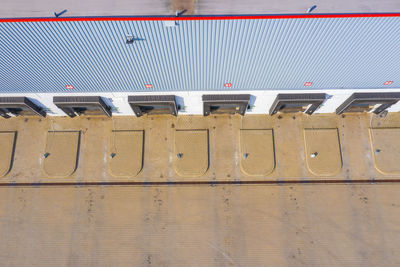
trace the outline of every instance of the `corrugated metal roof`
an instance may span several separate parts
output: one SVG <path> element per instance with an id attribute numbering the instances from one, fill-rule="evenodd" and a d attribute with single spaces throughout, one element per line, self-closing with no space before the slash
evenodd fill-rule
<path id="1" fill-rule="evenodd" d="M 306 89 L 347 88 L 389 88 L 382 84 L 388 80 L 394 80 L 393 87 L 400 81 L 400 17 L 369 17 L 363 18 L 329 18 L 234 20 L 201 20 L 179 21 L 176 27 L 165 27 L 163 21 L 85 21 L 0 23 L 0 92 L 49 92 L 148 91 L 144 84 L 153 84 L 153 91 L 301 89 L 306 81 L 314 84 Z M 139 39 L 132 44 L 125 44 L 126 34 L 133 34 Z M 74 90 L 67 90 L 64 85 L 74 85 Z M 226 82 L 232 83 L 232 88 L 223 87 Z"/>

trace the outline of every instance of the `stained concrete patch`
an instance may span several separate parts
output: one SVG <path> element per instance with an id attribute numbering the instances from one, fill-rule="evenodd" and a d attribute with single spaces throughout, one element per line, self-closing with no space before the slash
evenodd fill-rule
<path id="1" fill-rule="evenodd" d="M 175 130 L 175 150 L 174 169 L 177 174 L 184 177 L 196 177 L 201 176 L 207 172 L 209 166 L 208 135 L 208 130 Z"/>
<path id="2" fill-rule="evenodd" d="M 113 131 L 112 134 L 110 148 L 110 156 L 108 162 L 108 166 L 110 174 L 116 177 L 134 177 L 138 175 L 142 169 L 143 165 L 143 158 L 144 136 L 144 131 L 140 130 L 130 131 L 123 131 L 119 130 L 117 131 Z"/>
<path id="3" fill-rule="evenodd" d="M 400 174 L 400 128 L 371 128 L 370 131 L 371 145 L 375 168 L 383 174 L 388 175 L 396 175 Z"/>
<path id="4" fill-rule="evenodd" d="M 342 167 L 342 159 L 338 131 L 339 130 L 335 128 L 331 129 L 304 129 L 304 135 L 307 167 L 311 173 L 317 176 L 331 176 L 335 175 L 339 173 Z"/>
<path id="5" fill-rule="evenodd" d="M 7 175 L 11 169 L 13 161 L 14 153 L 15 150 L 16 132 L 0 132 L 0 177 L 3 177 Z"/>
<path id="6" fill-rule="evenodd" d="M 247 175 L 254 176 L 265 176 L 269 174 L 274 170 L 275 166 L 275 157 L 274 144 L 273 129 L 242 129 L 240 132 L 240 146 L 241 150 L 240 154 L 240 164 L 242 172 Z"/>
<path id="7" fill-rule="evenodd" d="M 48 131 L 47 136 L 46 148 L 43 163 L 43 170 L 46 175 L 52 177 L 66 177 L 71 175 L 75 172 L 77 165 L 80 141 L 80 131 Z"/>

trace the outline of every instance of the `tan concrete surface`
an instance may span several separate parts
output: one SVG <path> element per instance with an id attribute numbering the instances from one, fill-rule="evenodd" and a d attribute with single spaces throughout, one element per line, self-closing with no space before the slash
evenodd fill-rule
<path id="1" fill-rule="evenodd" d="M 305 157 L 307 162 L 307 166 L 310 172 L 317 176 L 332 176 L 336 174 L 341 170 L 342 166 L 342 162 L 341 151 L 338 133 L 338 129 L 335 128 L 331 129 L 324 128 L 326 129 L 304 129 L 304 136 L 306 151 Z"/>
<path id="2" fill-rule="evenodd" d="M 329 114 L 302 115 L 282 114 L 280 118 L 276 116 L 259 115 L 233 116 L 228 115 L 202 116 L 180 116 L 176 117 L 163 115 L 146 116 L 138 118 L 134 117 L 116 117 L 112 120 L 106 117 L 89 117 L 40 119 L 35 117 L 4 119 L 0 120 L 0 131 L 17 131 L 14 161 L 10 172 L 0 179 L 0 183 L 38 183 L 125 182 L 227 182 L 232 181 L 255 182 L 310 181 L 396 180 L 400 175 L 378 171 L 375 167 L 369 128 L 400 128 L 400 114 L 393 113 L 383 118 L 370 114 L 348 114 L 343 117 Z M 306 156 L 314 152 L 307 152 L 303 129 L 338 129 L 342 158 L 342 168 L 335 174 L 328 176 L 324 173 L 310 173 Z M 44 161 L 52 159 L 51 152 L 48 158 L 44 159 L 48 131 L 81 131 L 81 138 L 77 169 L 68 177 L 51 177 L 42 173 Z M 116 177 L 110 174 L 109 164 L 112 147 L 113 130 L 143 130 L 145 134 L 143 152 L 143 166 L 139 174 Z M 276 165 L 272 172 L 261 175 L 250 175 L 271 166 L 261 161 L 258 165 L 255 161 L 252 172 L 243 172 L 241 166 L 242 156 L 240 137 L 240 129 L 248 129 L 259 130 L 272 129 L 274 133 L 274 141 Z M 192 174 L 177 175 L 173 165 L 177 162 L 176 143 L 176 130 L 200 130 L 208 130 L 209 154 L 207 170 L 205 161 L 195 163 L 201 171 L 196 172 L 196 177 Z M 195 142 L 185 139 L 184 149 L 199 151 L 207 146 L 203 145 L 197 147 Z M 386 135 L 390 141 L 394 144 L 399 141 L 396 135 Z M 386 157 L 396 159 L 395 151 Z M 317 142 L 322 147 L 317 150 L 325 149 L 321 140 Z M 397 163 L 390 163 L 391 168 L 397 168 Z M 313 168 L 323 168 L 317 164 Z M 136 156 L 141 154 L 135 149 Z M 268 134 L 262 138 L 269 139 Z M 125 146 L 121 140 L 121 146 Z M 64 149 L 70 149 L 69 145 Z"/>
<path id="3" fill-rule="evenodd" d="M 80 138 L 80 131 L 49 131 L 47 134 L 47 138 L 45 151 L 43 161 L 43 170 L 45 174 L 50 177 L 67 177 L 73 174 L 77 166 L 77 161 L 79 152 Z"/>
<path id="4" fill-rule="evenodd" d="M 352 266 L 400 266 L 400 193 L 399 176 L 378 171 L 374 165 L 373 149 L 379 146 L 383 157 L 397 157 L 397 130 L 400 126 L 400 114 L 390 114 L 384 118 L 368 114 L 350 114 L 346 116 L 285 114 L 280 117 L 276 116 L 173 116 L 116 117 L 112 120 L 104 117 L 90 117 L 42 119 L 34 117 L 0 120 L 0 132 L 17 131 L 14 161 L 10 172 L 0 180 L 0 265 L 5 266 Z M 337 129 L 342 150 L 343 166 L 339 173 L 331 177 L 311 174 L 307 167 L 307 147 L 304 136 L 305 129 Z M 62 178 L 48 177 L 42 173 L 43 158 L 48 142 L 47 131 L 81 131 L 78 168 L 71 176 Z M 209 169 L 201 177 L 181 177 L 174 172 L 176 132 L 195 132 L 200 129 L 208 129 L 209 155 Z M 113 134 L 117 130 L 131 131 L 143 130 L 145 134 L 143 168 L 136 177 L 113 177 L 108 171 Z M 253 129 L 267 140 L 272 132 L 264 132 L 265 128 L 274 130 L 276 167 L 270 174 L 263 176 L 250 176 L 243 173 L 240 167 L 240 157 L 242 153 L 240 129 Z M 186 150 L 198 152 L 202 148 L 188 138 Z M 233 182 L 270 182 L 273 184 L 233 184 Z M 126 142 L 117 138 L 117 154 Z M 96 186 L 81 185 L 85 182 L 97 182 Z M 124 154 L 135 148 L 129 143 Z M 255 170 L 264 168 L 253 161 Z M 136 185 L 122 184 L 125 182 L 143 182 Z M 369 132 L 376 134 L 373 143 Z M 398 161 L 390 159 L 392 163 L 397 167 Z M 389 139 L 395 146 L 389 147 Z M 135 164 L 127 160 L 126 165 Z"/>
<path id="5" fill-rule="evenodd" d="M 399 246 L 400 242 L 400 188 L 398 184 L 346 185 L 337 184 L 319 185 L 301 185 L 270 185 L 254 186 L 233 185 L 157 186 L 39 187 L 0 187 L 0 261 L 2 266 L 352 266 L 400 266 Z"/>
<path id="6" fill-rule="evenodd" d="M 116 177 L 133 177 L 137 176 L 142 169 L 143 163 L 143 154 L 144 136 L 144 132 L 140 130 L 135 131 L 113 131 L 110 142 L 108 163 L 109 169 L 110 174 Z"/>
<path id="7" fill-rule="evenodd" d="M 255 176 L 265 176 L 269 174 L 274 170 L 275 166 L 275 157 L 274 144 L 273 129 L 240 129 L 240 148 L 241 146 L 240 155 L 240 163 L 241 169 L 246 175 Z"/>

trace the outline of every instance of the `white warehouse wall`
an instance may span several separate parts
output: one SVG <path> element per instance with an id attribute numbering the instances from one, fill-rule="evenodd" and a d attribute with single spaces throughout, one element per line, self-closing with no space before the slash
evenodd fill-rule
<path id="1" fill-rule="evenodd" d="M 0 94 L 0 96 L 25 96 L 30 98 L 42 107 L 46 109 L 48 115 L 53 116 L 65 116 L 64 112 L 53 104 L 53 96 L 100 96 L 105 98 L 106 102 L 113 107 L 113 116 L 122 116 L 135 115 L 128 103 L 128 95 L 176 95 L 177 104 L 184 108 L 179 112 L 178 115 L 203 115 L 203 110 L 202 95 L 207 94 L 250 94 L 251 98 L 250 103 L 253 109 L 247 110 L 246 114 L 268 114 L 271 106 L 278 93 L 326 93 L 329 97 L 320 107 L 315 113 L 334 113 L 337 107 L 341 104 L 354 92 L 400 92 L 400 88 L 393 88 L 391 89 L 368 89 L 358 90 L 354 89 L 326 90 L 292 90 L 238 91 L 193 91 L 185 92 L 181 91 L 173 92 L 133 92 L 129 93 L 125 92 L 89 93 L 47 93 L 15 94 Z M 395 112 L 400 111 L 400 101 L 389 109 L 389 112 Z"/>

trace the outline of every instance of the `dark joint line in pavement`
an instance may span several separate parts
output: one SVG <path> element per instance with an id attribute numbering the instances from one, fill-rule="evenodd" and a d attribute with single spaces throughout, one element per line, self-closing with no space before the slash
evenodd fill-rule
<path id="1" fill-rule="evenodd" d="M 191 181 L 187 182 L 181 181 L 174 182 L 170 181 L 166 182 L 74 182 L 47 182 L 17 183 L 0 183 L 0 187 L 41 187 L 64 186 L 73 186 L 77 187 L 92 186 L 169 186 L 198 185 L 207 185 L 211 186 L 224 185 L 284 185 L 307 184 L 313 185 L 314 184 L 377 184 L 400 183 L 400 179 L 386 179 L 376 180 L 372 179 L 356 180 L 330 179 L 328 180 L 297 180 L 275 181 L 199 181 L 195 182 Z"/>

